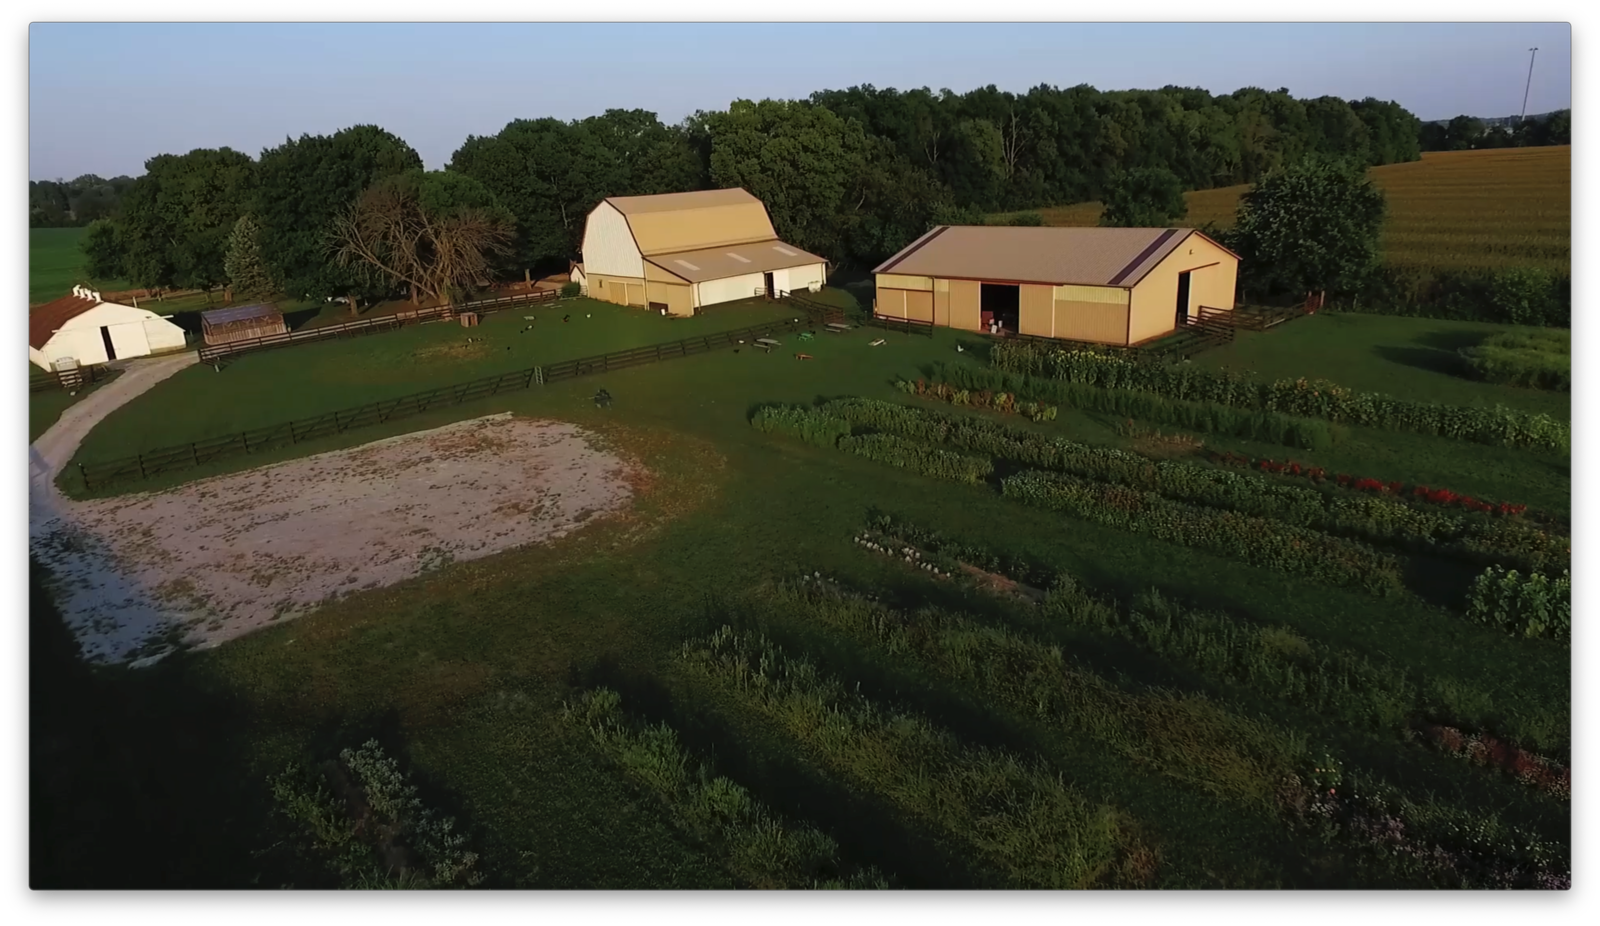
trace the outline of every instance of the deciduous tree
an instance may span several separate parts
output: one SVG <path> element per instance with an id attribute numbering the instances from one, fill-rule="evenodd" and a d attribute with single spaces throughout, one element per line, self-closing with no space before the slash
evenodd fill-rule
<path id="1" fill-rule="evenodd" d="M 1241 198 L 1231 243 L 1244 259 L 1243 271 L 1253 282 L 1273 290 L 1307 294 L 1352 288 L 1376 266 L 1380 230 L 1385 212 L 1385 195 L 1370 182 L 1362 162 L 1312 157 L 1263 179 Z"/>
<path id="2" fill-rule="evenodd" d="M 1136 168 L 1119 174 L 1107 191 L 1100 221 L 1101 226 L 1134 227 L 1161 227 L 1188 216 L 1181 180 L 1170 170 L 1163 168 Z"/>
<path id="3" fill-rule="evenodd" d="M 376 274 L 394 286 L 407 286 L 423 298 L 455 302 L 491 276 L 497 258 L 511 253 L 515 229 L 514 218 L 482 184 L 458 172 L 414 170 L 378 181 L 334 221 L 330 247 L 338 265 L 359 273 Z"/>

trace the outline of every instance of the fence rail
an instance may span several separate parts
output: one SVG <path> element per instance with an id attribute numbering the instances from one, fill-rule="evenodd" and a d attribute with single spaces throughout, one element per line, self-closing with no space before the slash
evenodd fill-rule
<path id="1" fill-rule="evenodd" d="M 115 374 L 114 370 L 98 364 L 81 366 L 71 370 L 51 371 L 35 371 L 30 373 L 29 386 L 29 394 L 53 391 L 75 391 L 109 378 Z"/>
<path id="2" fill-rule="evenodd" d="M 557 300 L 560 294 L 554 290 L 541 290 L 528 293 L 445 306 L 405 311 L 366 319 L 216 345 L 202 346 L 198 352 L 202 363 L 217 363 L 242 354 L 394 330 L 410 325 L 446 320 L 461 312 L 474 312 L 482 316 L 521 305 L 537 304 Z"/>
<path id="3" fill-rule="evenodd" d="M 897 331 L 933 337 L 934 323 L 930 321 L 914 320 L 881 315 L 875 313 L 867 320 L 866 325 L 890 331 Z"/>
<path id="4" fill-rule="evenodd" d="M 770 322 L 729 331 L 543 365 L 296 420 L 97 463 L 79 463 L 78 470 L 86 491 L 119 483 L 152 478 L 173 471 L 191 469 L 216 460 L 275 449 L 409 417 L 437 409 L 572 378 L 626 369 L 676 358 L 705 353 L 757 337 L 803 330 L 815 322 L 810 317 Z"/>

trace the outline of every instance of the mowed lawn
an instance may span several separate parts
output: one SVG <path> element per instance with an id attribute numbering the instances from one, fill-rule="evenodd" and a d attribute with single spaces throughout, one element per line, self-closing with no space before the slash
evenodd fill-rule
<path id="1" fill-rule="evenodd" d="M 1570 739 L 1570 652 L 1558 644 L 1510 639 L 1412 595 L 1386 599 L 1320 585 L 1008 502 L 986 487 L 953 485 L 754 431 L 747 422 L 756 405 L 850 395 L 903 399 L 892 384 L 934 361 L 974 362 L 973 337 L 942 329 L 928 339 L 864 329 L 802 342 L 790 334 L 772 354 L 740 348 L 555 384 L 296 449 L 299 454 L 498 411 L 568 420 L 593 429 L 646 464 L 655 476 L 627 523 L 598 523 L 562 541 L 460 565 L 361 596 L 160 669 L 201 693 L 192 719 L 205 774 L 249 794 L 286 762 L 378 736 L 417 773 L 431 799 L 460 816 L 501 886 L 614 888 L 730 886 L 712 851 L 683 830 L 559 716 L 577 689 L 603 683 L 624 691 L 624 707 L 678 726 L 691 746 L 785 817 L 812 822 L 837 838 L 846 862 L 877 866 L 908 887 L 961 886 L 979 881 L 964 847 L 823 774 L 779 732 L 689 679 L 676 663 L 682 643 L 733 619 L 716 604 L 778 578 L 816 570 L 908 599 L 955 603 L 889 563 L 868 559 L 849 539 L 874 507 L 976 544 L 1034 555 L 1102 590 L 1126 597 L 1153 588 L 1453 685 L 1476 689 L 1493 709 L 1561 749 Z M 468 330 L 442 325 L 244 358 L 223 371 L 190 369 L 116 413 L 92 435 L 83 457 L 97 457 L 305 415 L 440 383 L 749 322 L 731 311 L 679 323 L 595 303 L 592 328 L 542 315 L 527 335 L 519 312 Z M 1408 884 L 1404 871 L 1291 831 L 1278 815 L 1106 753 L 1005 710 L 920 681 L 780 615 L 766 630 L 817 645 L 818 660 L 874 697 L 929 714 L 967 740 L 1046 760 L 1079 792 L 1118 807 L 1159 854 L 1153 887 L 1394 886 Z M 1553 840 L 1571 839 L 1566 811 L 1516 784 L 1378 732 L 1347 728 L 1195 678 L 1142 653 L 1066 637 L 1073 662 L 1128 686 L 1155 684 L 1214 697 L 1242 716 L 1264 716 L 1407 789 L 1473 813 L 1497 812 Z M 1381 432 L 1359 432 L 1341 452 L 1387 479 L 1443 468 L 1513 493 L 1533 455 Z M 187 837 L 177 859 L 222 880 L 248 874 L 254 830 L 206 805 L 175 811 Z M 1380 356 L 1356 364 L 1397 395 L 1412 387 L 1473 396 L 1480 385 Z M 1042 430 L 1094 443 L 1127 447 L 1114 419 L 1067 410 Z M 1298 320 L 1260 340 L 1315 366 L 1310 335 L 1339 318 Z M 457 358 L 466 337 L 482 335 L 487 351 Z M 603 386 L 615 400 L 598 410 L 589 398 Z"/>
<path id="2" fill-rule="evenodd" d="M 80 284 L 93 285 L 105 290 L 123 289 L 129 287 L 125 280 L 93 280 L 84 273 L 84 257 L 79 247 L 84 228 L 29 228 L 29 303 L 35 304 L 51 300 L 69 294 L 72 286 Z"/>
<path id="3" fill-rule="evenodd" d="M 1382 260 L 1389 264 L 1435 269 L 1466 269 L 1532 266 L 1566 274 L 1571 267 L 1571 146 L 1424 153 L 1420 161 L 1371 168 L 1370 177 L 1386 194 L 1389 208 L 1381 245 Z M 1185 193 L 1188 226 L 1211 222 L 1223 227 L 1233 226 L 1240 196 L 1249 189 L 1248 184 Z M 1098 201 L 1038 210 L 1052 226 L 1090 226 L 1098 223 L 1103 207 Z"/>

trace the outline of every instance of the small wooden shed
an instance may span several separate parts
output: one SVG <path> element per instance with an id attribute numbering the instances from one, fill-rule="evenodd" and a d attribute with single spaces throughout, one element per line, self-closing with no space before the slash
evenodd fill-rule
<path id="1" fill-rule="evenodd" d="M 281 311 L 274 304 L 263 303 L 210 310 L 201 313 L 203 340 L 208 345 L 218 345 L 288 333 L 287 327 Z"/>

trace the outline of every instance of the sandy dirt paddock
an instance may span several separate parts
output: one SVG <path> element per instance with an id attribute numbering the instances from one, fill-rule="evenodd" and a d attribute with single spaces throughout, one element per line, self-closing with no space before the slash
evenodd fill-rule
<path id="1" fill-rule="evenodd" d="M 159 652 L 162 640 L 176 637 L 198 647 L 212 646 L 358 590 L 389 585 L 451 563 L 564 536 L 591 519 L 620 511 L 632 498 L 630 463 L 593 446 L 585 432 L 570 424 L 513 417 L 506 413 L 181 486 L 167 491 L 83 502 L 57 501 L 32 526 L 34 552 L 55 572 L 58 603 L 91 660 L 120 661 Z"/>

